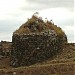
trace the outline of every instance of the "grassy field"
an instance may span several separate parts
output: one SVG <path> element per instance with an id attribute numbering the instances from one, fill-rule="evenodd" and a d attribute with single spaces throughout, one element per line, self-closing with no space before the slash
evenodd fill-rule
<path id="1" fill-rule="evenodd" d="M 60 52 L 51 59 L 49 59 L 43 62 L 34 64 L 34 65 L 29 66 L 25 66 L 16 68 L 11 67 L 10 64 L 10 58 L 9 57 L 5 58 L 7 57 L 0 59 L 0 75 L 75 75 L 75 45 L 66 45 L 61 52 Z"/>

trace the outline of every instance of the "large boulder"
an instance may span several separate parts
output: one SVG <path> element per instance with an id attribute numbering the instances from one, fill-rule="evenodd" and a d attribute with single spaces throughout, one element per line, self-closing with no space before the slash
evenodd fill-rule
<path id="1" fill-rule="evenodd" d="M 33 64 L 39 62 L 46 60 L 54 55 L 60 50 L 62 50 L 64 44 L 67 43 L 67 38 L 65 34 L 59 26 L 58 28 L 56 24 L 55 26 L 51 21 L 46 20 L 48 21 L 44 22 L 41 18 L 34 15 L 27 21 L 27 22 L 20 26 L 20 28 L 14 32 L 13 33 L 12 40 L 12 44 L 13 48 L 11 52 L 11 65 L 15 67 L 20 66 L 24 66 L 25 64 L 25 66 Z"/>

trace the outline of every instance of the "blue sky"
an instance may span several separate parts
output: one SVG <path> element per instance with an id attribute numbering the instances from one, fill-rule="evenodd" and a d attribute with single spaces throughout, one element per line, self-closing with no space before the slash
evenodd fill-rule
<path id="1" fill-rule="evenodd" d="M 35 12 L 39 12 L 39 14 L 42 18 L 43 16 L 43 19 L 47 17 L 49 21 L 51 18 L 54 22 L 54 24 L 55 24 L 62 28 L 63 30 L 66 34 L 68 38 L 68 42 L 74 42 L 74 1 L 72 0 L 61 0 L 63 1 L 59 0 L 0 0 L 0 42 L 1 40 L 12 41 L 12 36 L 14 31 L 20 27 L 18 26 L 20 26 L 27 21 L 27 18 L 30 18 Z"/>

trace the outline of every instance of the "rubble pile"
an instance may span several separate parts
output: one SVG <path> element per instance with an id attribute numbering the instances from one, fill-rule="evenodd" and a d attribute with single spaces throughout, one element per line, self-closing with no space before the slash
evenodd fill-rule
<path id="1" fill-rule="evenodd" d="M 5 41 L 1 41 L 0 44 L 0 56 L 10 56 L 12 43 L 10 42 Z"/>
<path id="2" fill-rule="evenodd" d="M 32 65 L 32 64 L 46 60 L 54 55 L 60 50 L 62 49 L 64 43 L 67 43 L 67 38 L 65 34 L 61 29 L 61 28 L 58 27 L 51 22 L 47 21 L 45 22 L 42 20 L 43 19 L 38 17 L 34 15 L 33 14 L 32 18 L 28 19 L 28 21 L 22 25 L 19 29 L 14 32 L 12 38 L 12 46 L 13 48 L 11 52 L 11 65 L 15 67 L 19 66 L 23 66 Z"/>

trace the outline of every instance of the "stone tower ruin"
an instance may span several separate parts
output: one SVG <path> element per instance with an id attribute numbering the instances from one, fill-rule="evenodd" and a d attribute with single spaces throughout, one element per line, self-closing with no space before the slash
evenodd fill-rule
<path id="1" fill-rule="evenodd" d="M 11 65 L 16 67 L 19 66 L 25 66 L 34 64 L 38 62 L 41 62 L 48 59 L 49 58 L 50 58 L 54 55 L 60 50 L 62 50 L 63 45 L 66 43 L 67 43 L 67 38 L 65 34 L 59 26 L 58 28 L 56 24 L 55 26 L 51 21 L 47 21 L 45 22 L 42 20 L 43 19 L 34 15 L 27 21 L 27 22 L 20 26 L 20 28 L 14 32 L 13 33 L 12 40 L 12 44 L 13 48 L 11 52 Z"/>

